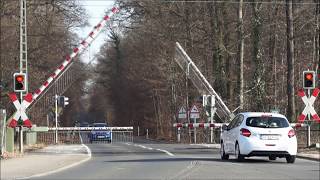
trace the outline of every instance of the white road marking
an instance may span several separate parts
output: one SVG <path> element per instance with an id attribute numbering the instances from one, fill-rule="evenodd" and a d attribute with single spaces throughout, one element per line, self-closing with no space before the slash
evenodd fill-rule
<path id="1" fill-rule="evenodd" d="M 165 153 L 169 155 L 170 156 L 175 156 L 175 155 L 166 150 L 159 149 L 155 149 L 157 150 Z"/>
<path id="2" fill-rule="evenodd" d="M 142 145 L 137 145 L 140 147 L 144 149 L 148 148 Z"/>
<path id="3" fill-rule="evenodd" d="M 151 150 L 155 150 L 163 152 L 170 156 L 176 156 L 174 154 L 166 150 L 159 149 L 155 149 L 151 147 L 147 147 L 142 145 L 137 144 L 133 144 L 125 143 L 127 145 L 131 145 L 145 149 Z"/>
<path id="4" fill-rule="evenodd" d="M 168 178 L 169 180 L 178 179 L 187 179 L 188 175 L 192 172 L 192 170 L 197 164 L 197 162 L 195 161 L 191 161 L 189 165 L 185 168 L 178 172 L 177 174 L 170 178 Z"/>

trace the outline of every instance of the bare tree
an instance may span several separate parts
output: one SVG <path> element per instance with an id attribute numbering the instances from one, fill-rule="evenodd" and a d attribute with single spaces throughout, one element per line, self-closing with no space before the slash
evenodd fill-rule
<path id="1" fill-rule="evenodd" d="M 295 106 L 294 85 L 294 81 L 295 83 L 294 74 L 294 62 L 295 64 L 294 57 L 294 51 L 293 24 L 293 15 L 292 4 L 292 0 L 286 0 L 286 11 L 287 31 L 286 30 L 287 38 L 287 93 L 288 101 L 287 106 L 288 104 L 287 112 L 287 116 L 291 122 L 294 122 L 296 117 L 295 114 Z"/>
<path id="2" fill-rule="evenodd" d="M 239 0 L 238 15 L 238 24 L 239 22 L 238 33 L 239 43 L 238 47 L 239 71 L 239 81 L 238 79 L 239 85 L 239 104 L 240 110 L 243 110 L 244 106 L 244 79 L 243 74 L 244 64 L 243 60 L 244 52 L 244 39 L 243 20 L 243 0 Z"/>
<path id="3" fill-rule="evenodd" d="M 262 21 L 261 12 L 262 4 L 253 0 L 252 7 L 253 14 L 252 21 L 253 26 L 252 33 L 252 41 L 253 39 L 252 46 L 253 44 L 252 51 L 253 49 L 252 57 L 255 67 L 253 80 L 254 91 L 253 98 L 255 99 L 256 105 L 254 110 L 257 111 L 266 111 L 264 110 L 265 100 L 265 88 L 264 71 L 264 67 L 262 53 L 262 42 L 261 38 L 262 30 Z"/>

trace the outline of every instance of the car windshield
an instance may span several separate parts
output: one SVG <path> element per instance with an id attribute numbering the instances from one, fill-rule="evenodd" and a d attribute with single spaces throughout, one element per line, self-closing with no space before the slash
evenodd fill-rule
<path id="1" fill-rule="evenodd" d="M 246 121 L 246 125 L 251 127 L 266 128 L 282 128 L 289 127 L 289 124 L 287 120 L 283 118 L 279 117 L 248 117 Z"/>
<path id="2" fill-rule="evenodd" d="M 99 123 L 101 124 L 94 124 L 94 127 L 107 127 L 107 125 L 103 123 Z"/>

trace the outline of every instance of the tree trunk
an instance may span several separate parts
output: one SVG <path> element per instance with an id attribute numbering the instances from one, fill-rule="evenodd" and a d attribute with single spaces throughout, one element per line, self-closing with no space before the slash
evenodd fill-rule
<path id="1" fill-rule="evenodd" d="M 315 0 L 313 1 L 317 2 L 315 15 L 316 17 L 316 22 L 315 39 L 315 57 L 316 61 L 318 61 L 316 68 L 318 76 L 318 87 L 320 87 L 320 22 L 319 24 L 320 18 L 320 4 L 319 0 Z"/>
<path id="2" fill-rule="evenodd" d="M 295 122 L 296 117 L 295 114 L 295 105 L 294 86 L 294 48 L 293 29 L 293 25 L 292 0 L 286 0 L 286 11 L 287 31 L 287 80 L 287 91 L 288 101 L 287 106 L 288 104 L 287 112 L 287 116 L 290 122 Z"/>
<path id="3" fill-rule="evenodd" d="M 240 78 L 238 79 L 239 85 L 239 109 L 241 112 L 244 108 L 244 83 L 243 72 L 244 64 L 243 60 L 244 52 L 244 42 L 243 17 L 243 0 L 239 0 L 238 15 L 238 37 L 239 38 L 238 53 L 239 73 L 238 77 Z"/>
<path id="4" fill-rule="evenodd" d="M 277 77 L 278 79 L 277 72 L 277 60 L 276 56 L 277 52 L 276 53 L 277 47 L 277 35 L 278 37 L 277 30 L 277 19 L 272 19 L 275 17 L 277 17 L 278 11 L 279 9 L 277 5 L 274 5 L 273 11 L 270 14 L 270 15 L 269 19 L 274 22 L 274 24 L 270 26 L 269 35 L 270 39 L 269 40 L 269 52 L 270 60 L 273 65 L 271 69 L 269 70 L 273 72 L 273 76 L 269 80 L 273 81 L 273 104 L 274 108 L 278 108 L 278 103 L 279 105 L 277 94 L 278 89 L 280 84 L 278 84 Z"/>
<path id="5" fill-rule="evenodd" d="M 265 78 L 263 77 L 264 71 L 261 48 L 262 48 L 261 33 L 262 23 L 261 14 L 260 16 L 261 8 L 262 4 L 257 2 L 253 1 L 252 5 L 253 15 L 252 21 L 253 27 L 252 31 L 253 49 L 253 55 L 252 59 L 255 65 L 255 70 L 253 79 L 254 84 L 252 85 L 256 88 L 254 88 L 253 98 L 256 103 L 256 105 L 254 109 L 256 111 L 266 111 L 264 106 L 265 104 Z"/>

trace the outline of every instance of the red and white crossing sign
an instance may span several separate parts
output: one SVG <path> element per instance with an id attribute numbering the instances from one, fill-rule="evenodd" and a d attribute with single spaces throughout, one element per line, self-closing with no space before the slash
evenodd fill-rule
<path id="1" fill-rule="evenodd" d="M 313 105 L 316 99 L 319 94 L 320 90 L 319 88 L 315 88 L 311 96 L 311 97 L 308 98 L 305 93 L 304 90 L 299 90 L 298 94 L 302 99 L 304 103 L 306 106 L 303 111 L 301 115 L 299 117 L 298 121 L 300 122 L 304 122 L 305 118 L 310 114 L 313 120 L 318 121 L 316 122 L 320 123 L 320 119 L 318 115 L 315 110 Z"/>
<path id="2" fill-rule="evenodd" d="M 15 128 L 18 124 L 18 120 L 19 120 L 21 116 L 21 118 L 23 121 L 23 126 L 25 126 L 29 128 L 33 127 L 32 126 L 31 122 L 28 117 L 26 113 L 26 108 L 29 106 L 33 99 L 31 93 L 28 93 L 25 97 L 21 104 L 18 99 L 16 94 L 14 93 L 10 93 L 9 96 L 10 98 L 17 110 L 14 114 L 12 119 L 11 120 L 9 124 L 9 127 Z"/>

